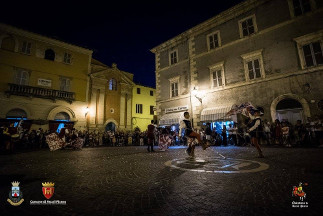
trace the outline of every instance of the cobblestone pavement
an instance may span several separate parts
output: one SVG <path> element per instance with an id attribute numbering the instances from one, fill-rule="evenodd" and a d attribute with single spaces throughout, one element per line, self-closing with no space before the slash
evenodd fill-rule
<path id="1" fill-rule="evenodd" d="M 172 148 L 165 152 L 148 153 L 145 147 L 101 147 L 99 148 L 86 148 L 81 151 L 65 150 L 51 152 L 47 150 L 9 155 L 0 155 L 0 209 L 1 215 L 172 215 L 176 216 L 193 215 L 230 215 L 234 216 L 243 215 L 322 215 L 323 173 L 323 148 L 264 148 L 265 158 L 257 158 L 256 149 L 251 147 L 212 147 L 204 151 L 198 146 L 196 150 L 196 159 L 188 158 L 185 152 L 185 148 Z M 55 192 L 51 200 L 67 201 L 67 205 L 40 206 L 30 205 L 31 200 L 44 200 L 41 182 L 55 182 Z M 298 186 L 299 182 L 309 184 L 303 188 L 307 195 L 308 208 L 292 208 L 292 186 Z M 19 181 L 23 194 L 24 202 L 19 206 L 11 206 L 7 201 L 12 181 Z M 252 169 L 258 166 L 256 161 L 268 165 L 267 169 L 254 172 L 244 172 L 226 173 L 212 172 L 212 169 L 219 169 L 220 164 L 226 170 Z M 242 159 L 235 168 L 229 164 L 232 159 Z M 218 153 L 227 157 L 226 161 L 220 158 Z M 207 164 L 206 160 L 214 161 L 219 160 L 213 164 Z"/>

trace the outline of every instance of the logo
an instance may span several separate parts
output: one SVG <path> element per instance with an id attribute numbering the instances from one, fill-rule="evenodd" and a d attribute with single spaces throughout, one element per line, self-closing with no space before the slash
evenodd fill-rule
<path id="1" fill-rule="evenodd" d="M 54 183 L 50 182 L 46 182 L 41 184 L 43 185 L 42 189 L 43 195 L 44 195 L 46 199 L 50 199 L 53 196 L 54 192 Z"/>
<path id="2" fill-rule="evenodd" d="M 304 202 L 304 201 L 306 198 L 306 194 L 304 190 L 303 189 L 303 184 L 301 181 L 298 186 L 293 186 L 292 195 L 292 197 L 297 199 L 300 202 L 294 201 L 292 203 L 292 207 L 300 208 L 307 207 L 308 207 L 308 202 Z M 309 184 L 305 183 L 304 182 L 304 186 L 306 186 Z"/>
<path id="3" fill-rule="evenodd" d="M 10 192 L 9 193 L 9 198 L 7 200 L 11 205 L 15 206 L 19 206 L 24 200 L 22 197 L 23 194 L 22 193 L 20 190 L 19 184 L 21 184 L 17 181 L 15 182 L 16 181 L 12 182 L 12 187 Z"/>
<path id="4" fill-rule="evenodd" d="M 43 185 L 42 189 L 43 195 L 44 195 L 46 199 L 44 200 L 30 200 L 30 205 L 66 205 L 67 203 L 66 201 L 58 200 L 48 200 L 53 196 L 54 192 L 54 186 L 55 184 L 51 182 L 45 182 L 41 184 Z"/>

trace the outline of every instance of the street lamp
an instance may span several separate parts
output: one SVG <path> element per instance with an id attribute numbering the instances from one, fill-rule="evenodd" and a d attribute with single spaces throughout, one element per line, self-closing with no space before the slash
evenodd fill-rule
<path id="1" fill-rule="evenodd" d="M 89 111 L 89 108 L 87 106 L 84 111 L 85 113 L 85 117 L 86 117 Z"/>
<path id="2" fill-rule="evenodd" d="M 192 91 L 193 94 L 200 102 L 202 105 L 202 98 L 197 96 L 198 92 L 198 89 L 194 86 L 193 90 Z"/>

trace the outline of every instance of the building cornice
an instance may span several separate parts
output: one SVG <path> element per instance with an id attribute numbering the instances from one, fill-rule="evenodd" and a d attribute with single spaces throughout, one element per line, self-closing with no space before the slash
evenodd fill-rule
<path id="1" fill-rule="evenodd" d="M 156 53 L 167 49 L 171 47 L 175 46 L 180 43 L 187 40 L 191 37 L 199 34 L 207 29 L 212 28 L 228 21 L 252 9 L 257 7 L 265 2 L 270 0 L 247 0 L 243 2 L 236 5 L 231 8 L 226 10 L 215 16 L 188 30 L 169 40 L 155 47 L 150 50 L 152 53 Z"/>
<path id="2" fill-rule="evenodd" d="M 267 75 L 265 79 L 261 79 L 252 81 L 247 81 L 249 82 L 244 81 L 226 86 L 222 87 L 224 88 L 210 89 L 205 91 L 205 94 L 224 91 L 226 90 L 233 89 L 246 86 L 260 83 L 267 82 L 290 77 L 295 76 L 312 73 L 316 73 L 323 72 L 323 66 L 317 66 L 319 67 L 314 67 L 305 69 L 282 74 L 274 75 Z M 185 94 L 187 95 L 182 95 L 178 97 L 162 100 L 158 100 L 155 102 L 159 103 L 162 103 L 174 101 L 181 99 L 184 99 L 190 97 L 190 94 Z"/>
<path id="3" fill-rule="evenodd" d="M 47 37 L 34 33 L 24 30 L 8 25 L 1 23 L 0 24 L 0 29 L 11 34 L 22 36 L 33 40 L 38 41 L 60 47 L 70 50 L 74 51 L 88 55 L 92 55 L 93 51 L 88 49 L 84 48 L 64 42 L 54 39 Z"/>

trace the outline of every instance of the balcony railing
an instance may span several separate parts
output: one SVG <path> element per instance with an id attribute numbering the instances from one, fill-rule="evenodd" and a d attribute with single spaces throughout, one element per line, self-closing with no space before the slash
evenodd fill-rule
<path id="1" fill-rule="evenodd" d="M 16 84 L 9 83 L 9 90 L 5 92 L 8 96 L 13 95 L 42 98 L 50 99 L 54 101 L 58 100 L 64 100 L 70 103 L 75 100 L 75 93 L 73 92 L 69 92 L 57 90 L 43 88 Z"/>

